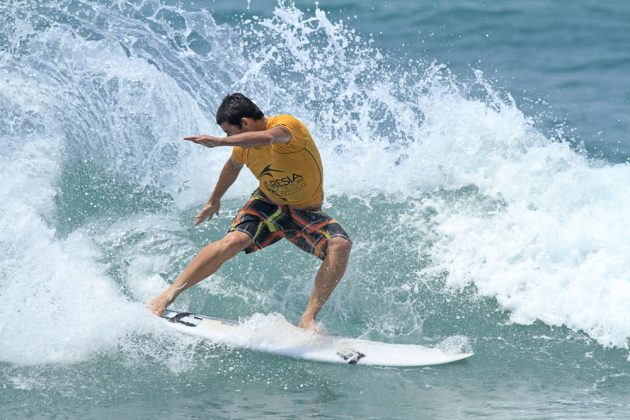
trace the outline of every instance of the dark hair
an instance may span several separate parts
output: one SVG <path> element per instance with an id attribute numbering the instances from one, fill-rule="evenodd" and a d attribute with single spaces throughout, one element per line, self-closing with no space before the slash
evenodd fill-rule
<path id="1" fill-rule="evenodd" d="M 247 97 L 240 93 L 233 93 L 224 98 L 216 113 L 216 121 L 219 125 L 225 122 L 242 128 L 241 120 L 246 117 L 258 120 L 264 118 L 263 112 Z"/>

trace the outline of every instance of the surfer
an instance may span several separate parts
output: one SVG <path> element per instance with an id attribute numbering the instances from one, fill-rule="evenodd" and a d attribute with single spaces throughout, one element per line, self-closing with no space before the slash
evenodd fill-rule
<path id="1" fill-rule="evenodd" d="M 315 277 L 313 288 L 298 326 L 302 328 L 317 331 L 316 317 L 344 274 L 351 249 L 351 239 L 341 224 L 321 210 L 323 199 L 323 168 L 318 150 L 306 126 L 296 118 L 287 114 L 267 117 L 250 99 L 238 92 L 225 97 L 216 113 L 216 121 L 226 134 L 226 138 L 204 135 L 189 136 L 183 139 L 210 148 L 228 146 L 232 147 L 232 154 L 224 165 L 214 189 L 207 203 L 195 217 L 195 225 L 207 220 L 219 213 L 221 198 L 237 178 L 243 166 L 247 166 L 259 182 L 259 186 L 234 218 L 228 232 L 223 238 L 204 247 L 193 259 L 174 283 L 149 302 L 149 309 L 158 316 L 185 290 L 213 274 L 225 262 L 243 250 L 247 253 L 254 252 L 285 238 L 301 249 L 321 259 L 322 263 Z"/>

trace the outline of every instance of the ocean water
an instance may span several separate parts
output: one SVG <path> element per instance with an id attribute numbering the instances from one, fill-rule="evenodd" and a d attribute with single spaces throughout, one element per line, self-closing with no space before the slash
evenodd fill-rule
<path id="1" fill-rule="evenodd" d="M 630 218 L 630 51 L 630 6 L 624 1 L 564 3 L 547 1 L 485 3 L 459 0 L 435 3 L 392 1 L 243 1 L 74 0 L 68 1 L 5 1 L 0 4 L 0 418 L 383 418 L 627 418 L 630 414 L 630 306 Z M 290 112 L 307 123 L 319 146 L 325 167 L 326 209 L 346 225 L 355 240 L 348 272 L 319 317 L 331 333 L 398 343 L 453 344 L 476 352 L 465 362 L 429 368 L 402 369 L 320 364 L 230 348 L 168 332 L 143 304 L 175 278 L 201 246 L 220 237 L 257 182 L 245 171 L 223 200 L 221 215 L 197 228 L 192 218 L 210 194 L 229 149 L 202 149 L 181 140 L 184 135 L 220 132 L 212 117 L 224 95 L 237 90 L 248 94 L 267 114 Z M 183 294 L 173 307 L 226 318 L 298 321 L 319 262 L 284 242 L 249 256 L 238 255 L 210 279 Z"/>

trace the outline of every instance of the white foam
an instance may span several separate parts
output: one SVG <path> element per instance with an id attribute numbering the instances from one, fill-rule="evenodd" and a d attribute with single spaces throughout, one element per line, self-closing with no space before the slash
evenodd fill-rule
<path id="1" fill-rule="evenodd" d="M 71 235 L 66 240 L 59 240 L 43 218 L 52 205 L 56 150 L 54 144 L 40 139 L 33 139 L 10 159 L 2 159 L 0 177 L 6 181 L 0 195 L 0 227 L 3 255 L 0 265 L 0 299 L 4 302 L 0 309 L 0 360 L 22 364 L 77 361 L 84 359 L 96 351 L 111 348 L 126 331 L 119 326 L 127 316 L 137 312 L 134 306 L 122 297 L 102 273 L 102 267 L 94 263 L 98 258 L 89 239 L 79 234 Z"/>
<path id="2" fill-rule="evenodd" d="M 266 112 L 292 112 L 306 122 L 318 141 L 326 170 L 326 193 L 361 197 L 369 206 L 371 197 L 382 195 L 392 202 L 413 201 L 416 207 L 399 221 L 416 229 L 409 231 L 410 246 L 427 251 L 425 232 L 431 236 L 433 265 L 419 274 L 422 279 L 437 271 L 448 271 L 447 284 L 457 288 L 473 282 L 482 296 L 494 296 L 515 322 L 527 324 L 537 320 L 582 330 L 605 345 L 625 346 L 630 335 L 630 282 L 629 245 L 630 167 L 588 160 L 566 144 L 545 137 L 508 97 L 503 99 L 477 72 L 471 84 L 458 83 L 443 66 L 417 63 L 412 66 L 387 68 L 380 52 L 365 45 L 352 30 L 331 22 L 319 8 L 311 16 L 283 3 L 274 16 L 248 28 L 276 50 L 242 58 L 239 51 L 223 51 L 229 58 L 176 50 L 166 42 L 157 44 L 167 56 L 154 57 L 162 68 L 148 62 L 137 45 L 134 56 L 128 57 L 116 39 L 84 41 L 61 24 L 37 35 L 27 23 L 22 26 L 33 47 L 32 74 L 22 73 L 7 53 L 0 58 L 12 71 L 0 70 L 0 102 L 36 127 L 27 136 L 13 134 L 1 138 L 0 243 L 4 254 L 0 264 L 0 335 L 0 360 L 15 363 L 75 362 L 117 347 L 129 333 L 156 331 L 142 303 L 166 284 L 158 273 L 184 255 L 173 255 L 175 247 L 188 256 L 193 252 L 191 245 L 180 241 L 174 215 L 204 203 L 230 150 L 208 150 L 182 141 L 180 137 L 197 132 L 221 134 L 203 106 L 216 105 L 228 90 L 252 91 Z M 172 196 L 174 205 L 156 216 L 129 214 L 101 230 L 94 228 L 101 220 L 90 220 L 63 238 L 54 229 L 56 183 L 68 152 L 98 158 L 107 169 L 142 185 L 151 185 Z M 100 247 L 143 228 L 166 232 L 168 246 L 153 252 L 142 253 L 156 243 L 147 239 L 129 259 L 127 297 L 107 274 Z M 163 38 L 121 20 L 118 30 L 133 33 L 128 46 Z M 225 198 L 244 197 L 256 186 L 252 176 L 243 175 Z M 219 45 L 242 42 L 226 28 L 221 29 Z M 197 73 L 210 65 L 223 66 L 217 78 L 202 77 Z M 283 67 L 296 78 L 273 79 L 274 66 Z M 416 216 L 430 206 L 434 214 L 430 225 Z M 354 253 L 373 251 L 358 238 Z M 266 297 L 252 292 L 246 299 L 261 303 Z M 135 331 L 125 321 L 130 315 L 140 322 Z M 46 72 L 57 64 L 58 80 Z M 204 88 L 203 83 L 212 83 L 224 90 Z M 234 288 L 233 294 L 248 292 Z"/>
<path id="3" fill-rule="evenodd" d="M 2 252 L 0 263 L 0 298 L 4 304 L 0 307 L 0 361 L 19 364 L 72 363 L 88 359 L 96 354 L 117 349 L 129 334 L 154 330 L 154 321 L 141 302 L 133 302 L 123 294 L 106 274 L 107 265 L 88 230 L 79 229 L 62 238 L 55 229 L 57 181 L 68 153 L 75 152 L 65 135 L 82 122 L 58 112 L 71 112 L 74 90 L 69 93 L 59 88 L 59 81 L 47 74 L 3 71 L 0 105 L 15 115 L 0 138 L 4 151 L 0 157 L 0 177 L 3 181 L 0 191 L 0 245 Z M 64 65 L 71 63 L 96 77 L 107 71 L 112 78 L 120 77 L 131 85 L 146 76 L 151 66 L 143 62 L 145 69 L 129 68 L 125 57 L 102 42 L 71 42 L 74 38 L 60 30 L 52 29 L 31 42 L 42 42 L 35 54 L 46 54 L 46 45 L 61 48 L 66 55 L 63 60 Z M 134 153 L 124 153 L 124 135 L 119 144 L 84 142 L 82 152 L 106 160 L 108 154 L 129 158 Z M 139 108 L 137 103 L 125 103 L 123 99 L 133 97 L 121 93 L 123 107 Z M 151 156 L 139 160 L 150 164 L 142 169 L 150 171 Z M 173 97 L 163 92 L 158 94 L 165 98 Z M 109 165 L 116 166 L 116 160 L 112 157 Z M 49 69 L 56 64 L 51 58 Z M 129 69 L 119 74 L 124 65 Z M 126 164 L 133 167 L 131 158 Z"/>
<path id="4" fill-rule="evenodd" d="M 474 202 L 460 208 L 443 204 L 439 206 L 438 229 L 440 240 L 433 253 L 438 266 L 448 271 L 448 283 L 460 286 L 473 282 L 483 296 L 495 296 L 500 304 L 510 312 L 511 319 L 515 322 L 528 324 L 538 319 L 550 325 L 563 325 L 586 332 L 604 345 L 625 346 L 630 335 L 630 311 L 627 307 L 630 272 L 626 256 L 630 250 L 624 240 L 630 232 L 630 225 L 628 221 L 630 168 L 624 165 L 598 167 L 576 156 L 571 150 L 554 145 L 545 149 L 529 150 L 523 154 L 523 159 L 506 161 L 492 188 L 480 192 L 505 199 L 505 208 L 494 213 L 479 211 Z"/>
<path id="5" fill-rule="evenodd" d="M 626 347 L 630 331 L 630 310 L 627 305 L 630 282 L 629 246 L 626 240 L 630 233 L 630 166 L 610 164 L 586 158 L 559 138 L 549 139 L 518 108 L 510 96 L 501 94 L 484 79 L 482 72 L 474 71 L 474 80 L 466 84 L 457 82 L 443 66 L 433 65 L 394 74 L 373 67 L 376 77 L 371 84 L 360 84 L 366 69 L 371 69 L 367 55 L 377 56 L 369 47 L 360 50 L 349 48 L 344 58 L 335 63 L 340 81 L 330 78 L 331 69 L 324 64 L 311 71 L 308 64 L 315 60 L 308 46 L 318 32 L 328 38 L 321 56 L 333 55 L 340 32 L 349 38 L 349 31 L 340 24 L 331 26 L 325 15 L 317 14 L 315 18 L 304 17 L 297 11 L 286 10 L 264 24 L 280 34 L 292 30 L 295 36 L 276 41 L 277 56 L 295 64 L 304 75 L 302 92 L 318 92 L 320 101 L 329 101 L 323 109 L 296 101 L 290 105 L 304 113 L 305 119 L 320 142 L 326 171 L 326 192 L 370 197 L 385 193 L 391 201 L 416 201 L 415 211 L 404 216 L 401 222 L 416 227 L 408 232 L 411 245 L 424 252 L 428 240 L 433 264 L 418 276 L 430 279 L 435 272 L 448 272 L 447 283 L 458 288 L 473 282 L 482 296 L 496 297 L 500 305 L 510 312 L 512 321 L 527 324 L 537 319 L 551 325 L 564 325 L 587 333 L 602 344 Z M 429 226 L 417 215 L 430 205 L 437 211 Z M 386 129 L 378 124 L 377 118 L 383 118 Z"/>

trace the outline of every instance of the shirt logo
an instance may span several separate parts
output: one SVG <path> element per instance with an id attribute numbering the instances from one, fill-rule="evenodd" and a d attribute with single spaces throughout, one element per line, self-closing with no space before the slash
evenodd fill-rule
<path id="1" fill-rule="evenodd" d="M 294 172 L 291 176 L 287 176 L 279 179 L 273 179 L 270 181 L 266 180 L 262 181 L 269 192 L 275 195 L 283 198 L 297 193 L 307 186 L 303 176 Z"/>
<path id="2" fill-rule="evenodd" d="M 264 176 L 268 176 L 272 178 L 273 178 L 273 176 L 272 172 L 276 172 L 281 173 L 285 171 L 278 170 L 271 168 L 271 165 L 267 165 L 260 173 L 258 176 L 258 178 L 260 178 Z"/>

